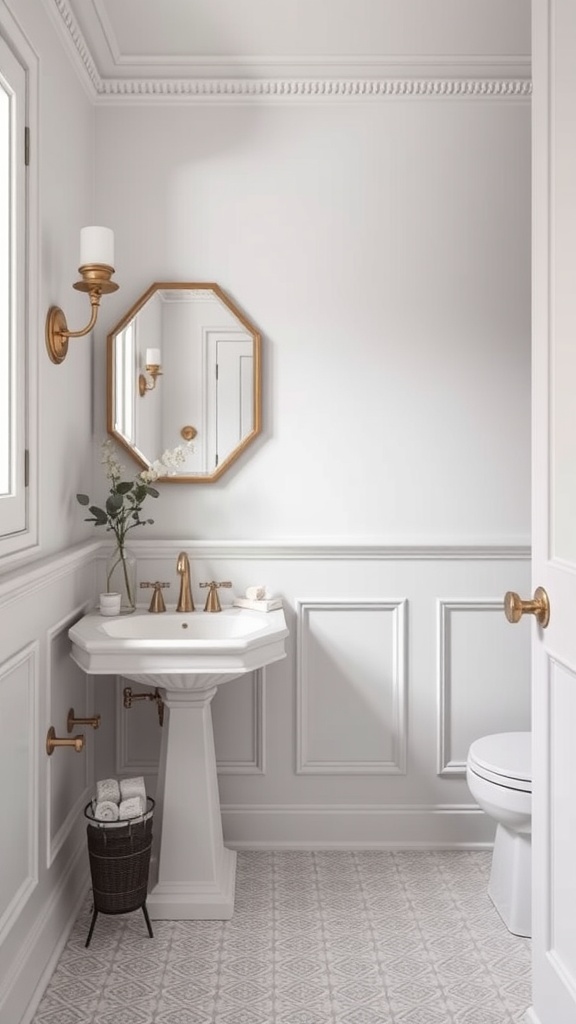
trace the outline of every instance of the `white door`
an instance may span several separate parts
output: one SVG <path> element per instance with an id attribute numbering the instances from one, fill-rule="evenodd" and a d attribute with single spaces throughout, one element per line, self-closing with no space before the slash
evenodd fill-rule
<path id="1" fill-rule="evenodd" d="M 533 861 L 534 877 L 533 940 L 533 1008 L 530 1018 L 539 1024 L 576 1024 L 576 0 L 533 0 L 533 130 L 534 136 L 533 187 L 533 286 L 533 583 L 546 589 L 550 602 L 550 623 L 546 629 L 533 625 Z"/>

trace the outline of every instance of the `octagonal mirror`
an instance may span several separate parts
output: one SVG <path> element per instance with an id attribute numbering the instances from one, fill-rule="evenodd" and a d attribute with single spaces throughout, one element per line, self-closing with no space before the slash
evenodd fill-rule
<path id="1" fill-rule="evenodd" d="M 219 478 L 261 431 L 261 405 L 260 334 L 217 284 L 162 282 L 152 284 L 107 337 L 108 432 L 146 469 L 167 450 L 185 445 L 185 463 L 171 475 L 160 478 L 167 482 L 210 482 Z"/>

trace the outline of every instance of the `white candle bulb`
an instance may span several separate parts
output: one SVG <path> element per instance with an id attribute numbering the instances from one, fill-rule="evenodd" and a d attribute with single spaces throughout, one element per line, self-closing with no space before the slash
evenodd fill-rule
<path id="1" fill-rule="evenodd" d="M 111 229 L 99 226 L 88 226 L 81 229 L 80 236 L 80 267 L 92 264 L 101 264 L 114 267 L 114 234 Z"/>
<path id="2" fill-rule="evenodd" d="M 161 365 L 161 354 L 160 349 L 156 348 L 146 348 L 146 366 L 153 365 Z"/>

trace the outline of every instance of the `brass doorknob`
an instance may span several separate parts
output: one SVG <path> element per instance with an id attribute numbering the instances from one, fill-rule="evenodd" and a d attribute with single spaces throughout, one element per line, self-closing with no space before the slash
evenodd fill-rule
<path id="1" fill-rule="evenodd" d="M 508 591 L 505 595 L 504 600 L 504 609 L 507 620 L 511 623 L 517 623 L 524 614 L 534 614 L 540 625 L 544 628 L 548 625 L 550 616 L 550 607 L 548 595 L 543 587 L 538 587 L 534 592 L 533 599 L 523 601 L 517 593 Z"/>

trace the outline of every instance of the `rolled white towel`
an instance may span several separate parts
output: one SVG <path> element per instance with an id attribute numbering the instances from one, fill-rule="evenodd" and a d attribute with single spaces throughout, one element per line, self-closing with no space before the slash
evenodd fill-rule
<path id="1" fill-rule="evenodd" d="M 119 808 L 119 820 L 125 820 L 141 816 L 144 812 L 144 806 L 140 796 L 134 796 L 121 801 Z"/>
<path id="2" fill-rule="evenodd" d="M 119 804 L 121 798 L 120 789 L 118 782 L 115 778 L 99 780 L 96 784 L 97 802 L 111 801 L 117 804 Z"/>
<path id="3" fill-rule="evenodd" d="M 123 801 L 136 796 L 140 798 L 142 803 L 142 807 L 146 808 L 146 792 L 144 779 L 142 776 L 120 780 L 120 799 Z"/>
<path id="4" fill-rule="evenodd" d="M 256 586 L 251 586 L 246 589 L 246 598 L 250 600 L 261 600 L 266 598 L 267 594 L 265 585 L 254 585 Z"/>
<path id="5" fill-rule="evenodd" d="M 102 800 L 104 801 L 97 802 L 94 811 L 94 819 L 101 821 L 117 821 L 119 818 L 119 806 L 114 801 L 108 800 Z"/>

